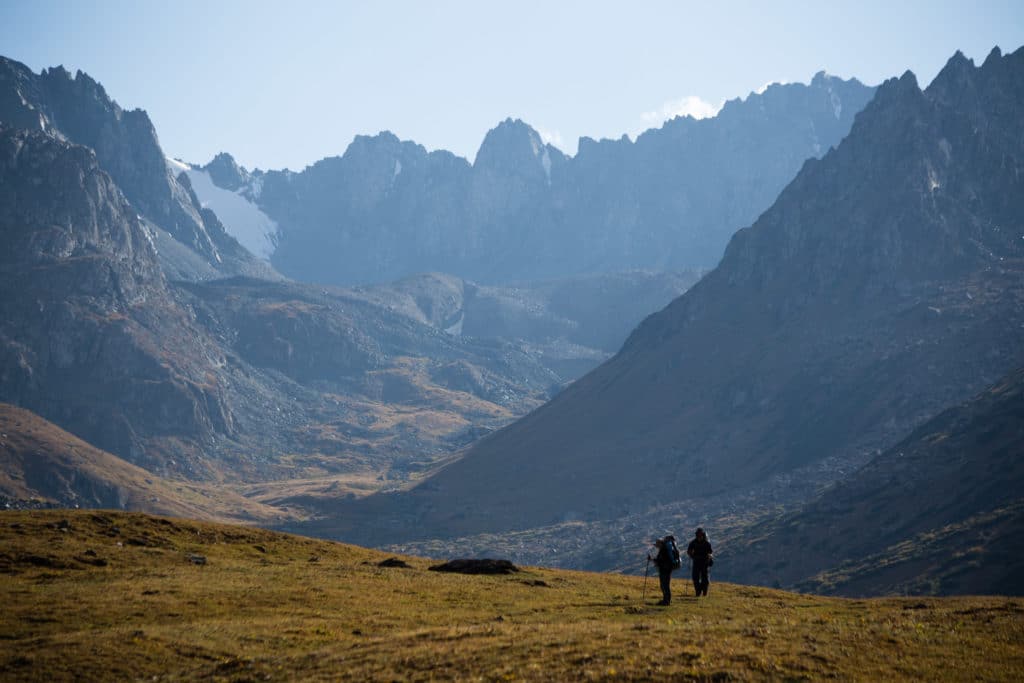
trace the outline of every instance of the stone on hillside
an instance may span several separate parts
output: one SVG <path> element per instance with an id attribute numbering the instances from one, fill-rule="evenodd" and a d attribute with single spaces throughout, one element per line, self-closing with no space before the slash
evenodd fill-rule
<path id="1" fill-rule="evenodd" d="M 430 571 L 436 571 L 469 574 L 510 574 L 520 570 L 508 560 L 484 559 L 455 559 L 439 565 L 431 566 Z"/>
<path id="2" fill-rule="evenodd" d="M 388 558 L 376 564 L 379 567 L 404 568 L 411 568 L 409 564 L 402 560 L 397 558 Z"/>

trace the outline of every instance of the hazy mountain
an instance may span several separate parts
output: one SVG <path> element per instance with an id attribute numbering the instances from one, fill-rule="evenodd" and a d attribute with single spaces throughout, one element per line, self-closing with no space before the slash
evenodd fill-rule
<path id="1" fill-rule="evenodd" d="M 912 593 L 965 594 L 989 593 L 1024 594 L 1024 558 L 1020 553 L 1024 524 L 1024 370 L 1018 369 L 990 388 L 965 403 L 941 413 L 847 479 L 820 495 L 798 512 L 755 527 L 729 546 L 722 559 L 722 576 L 766 584 L 798 585 L 801 589 L 848 594 Z"/>
<path id="2" fill-rule="evenodd" d="M 357 295 L 303 285 L 249 279 L 170 285 L 161 270 L 148 222 L 140 219 L 91 150 L 42 133 L 0 127 L 0 233 L 5 245 L 0 270 L 0 400 L 27 408 L 107 451 L 157 473 L 173 473 L 194 478 L 279 476 L 282 467 L 294 474 L 313 468 L 318 472 L 386 471 L 397 462 L 427 464 L 533 407 L 559 386 L 562 379 L 510 343 L 457 338 Z"/>
<path id="3" fill-rule="evenodd" d="M 175 282 L 216 278 L 237 271 L 274 275 L 227 235 L 216 215 L 191 192 L 194 179 L 251 207 L 242 196 L 217 188 L 242 172 L 223 157 L 203 171 L 165 160 L 144 111 L 123 112 L 89 76 L 51 69 L 38 76 L 14 61 L 0 61 L 0 114 L 23 128 L 0 123 L 0 230 L 6 248 L 0 266 L 6 296 L 0 298 L 0 399 L 32 410 L 103 449 L 154 472 L 200 478 L 262 479 L 289 476 L 354 476 L 399 482 L 541 403 L 567 381 L 609 356 L 644 315 L 663 306 L 695 280 L 697 276 L 637 273 L 495 290 L 444 276 L 425 276 L 361 291 L 238 278 L 206 284 Z M 457 323 L 441 325 L 449 283 L 458 290 Z M 618 319 L 586 330 L 598 317 L 603 301 L 616 308 Z M 119 177 L 132 192 L 121 192 Z"/>
<path id="4" fill-rule="evenodd" d="M 773 85 L 742 100 L 729 101 L 714 119 L 677 118 L 632 140 L 581 140 L 576 157 L 566 157 L 523 121 L 507 119 L 486 135 L 473 163 L 444 151 L 429 152 L 390 133 L 357 137 L 341 157 L 326 158 L 301 171 L 246 171 L 223 153 L 200 170 L 217 186 L 249 200 L 277 226 L 271 261 L 282 272 L 298 280 L 344 284 L 388 281 L 425 271 L 440 271 L 485 284 L 553 279 L 583 273 L 606 273 L 639 269 L 671 271 L 715 266 L 732 232 L 754 220 L 775 198 L 808 157 L 819 157 L 846 136 L 855 115 L 872 97 L 874 88 L 818 73 L 810 84 Z M 235 235 L 251 230 L 241 221 Z"/>
<path id="5" fill-rule="evenodd" d="M 157 229 L 165 231 L 188 249 L 183 252 L 178 245 L 157 251 L 169 276 L 190 279 L 237 274 L 277 277 L 272 270 L 239 245 L 212 213 L 203 209 L 186 181 L 180 181 L 168 169 L 153 126 L 146 112 L 140 109 L 124 111 L 107 94 L 102 85 L 80 71 L 73 76 L 61 67 L 48 69 L 37 75 L 21 63 L 0 56 L 0 121 L 14 127 L 43 132 L 92 149 L 101 168 L 111 176 L 137 211 Z"/>
<path id="6" fill-rule="evenodd" d="M 566 380 L 574 379 L 613 355 L 645 316 L 664 307 L 698 281 L 701 273 L 693 271 L 681 273 L 634 272 L 589 275 L 507 286 L 488 286 L 442 274 L 427 274 L 409 277 L 394 283 L 355 288 L 358 294 L 419 321 L 457 336 L 510 341 L 523 346 L 543 364 Z"/>
<path id="7" fill-rule="evenodd" d="M 680 499 L 728 491 L 827 457 L 854 465 L 887 448 L 936 413 L 969 397 L 1024 362 L 1024 148 L 1019 125 L 1024 110 L 1024 50 L 1004 57 L 996 49 L 979 69 L 958 52 L 924 92 L 910 73 L 886 82 L 856 120 L 848 138 L 820 160 L 809 161 L 768 211 L 733 238 L 719 266 L 684 295 L 636 329 L 619 354 L 525 418 L 480 442 L 465 456 L 407 494 L 377 497 L 318 529 L 378 542 L 534 527 L 573 518 L 609 519 Z"/>

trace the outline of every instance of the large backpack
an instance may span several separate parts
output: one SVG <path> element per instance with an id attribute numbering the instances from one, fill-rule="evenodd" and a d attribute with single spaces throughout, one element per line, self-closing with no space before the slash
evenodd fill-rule
<path id="1" fill-rule="evenodd" d="M 679 569 L 682 565 L 680 552 L 674 540 L 670 537 L 666 537 L 664 543 L 667 554 L 671 561 L 671 565 L 672 569 Z"/>

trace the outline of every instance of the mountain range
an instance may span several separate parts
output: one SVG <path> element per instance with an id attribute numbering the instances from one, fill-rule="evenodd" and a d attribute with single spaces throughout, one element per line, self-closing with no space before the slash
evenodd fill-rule
<path id="1" fill-rule="evenodd" d="M 758 221 L 734 235 L 719 266 L 679 299 L 642 322 L 618 354 L 531 414 L 474 445 L 467 454 L 410 491 L 376 496 L 337 508 L 335 517 L 309 526 L 319 532 L 376 543 L 509 532 L 578 520 L 606 522 L 689 499 L 740 491 L 772 476 L 831 461 L 837 479 L 849 474 L 943 410 L 963 402 L 1024 363 L 1024 187 L 1024 142 L 1018 133 L 1024 100 L 1024 50 L 1004 56 L 996 49 L 979 68 L 958 52 L 924 91 L 910 72 L 886 82 L 856 119 L 848 137 L 820 160 L 810 160 Z"/>
<path id="2" fill-rule="evenodd" d="M 674 271 L 714 267 L 731 235 L 766 209 L 807 158 L 820 156 L 846 136 L 855 115 L 873 96 L 874 88 L 821 73 L 808 84 L 772 84 L 762 92 L 727 102 L 716 117 L 700 120 L 680 116 L 631 140 L 580 140 L 578 153 L 571 158 L 543 140 L 537 132 L 521 120 L 506 119 L 487 134 L 472 163 L 443 150 L 432 152 L 388 132 L 356 138 L 341 157 L 327 157 L 301 171 L 246 171 L 225 152 L 189 173 L 203 200 L 238 207 L 238 197 L 245 197 L 253 206 L 241 212 L 233 231 L 287 275 L 301 281 L 340 284 L 386 282 L 426 270 L 444 272 L 485 284 L 504 284 L 588 274 L 636 270 Z M 236 196 L 218 196 L 218 188 Z"/>
<path id="3" fill-rule="evenodd" d="M 620 273 L 493 289 L 439 273 L 370 288 L 344 290 L 289 282 L 239 244 L 192 191 L 189 175 L 168 165 L 145 111 L 124 112 L 91 77 L 55 68 L 36 75 L 17 62 L 0 58 L 0 226 L 6 246 L 0 265 L 4 295 L 0 299 L 0 395 L 4 401 L 29 409 L 105 451 L 160 476 L 205 480 L 256 481 L 327 476 L 319 488 L 358 492 L 366 482 L 399 482 L 522 414 L 615 351 L 642 316 L 667 304 L 696 280 L 700 273 Z M 604 304 L 616 307 L 616 319 L 603 320 Z"/>
<path id="4" fill-rule="evenodd" d="M 1005 56 L 996 48 L 979 68 L 958 52 L 924 91 L 909 72 L 875 89 L 819 74 L 810 85 L 778 85 L 729 104 L 713 120 L 676 119 L 631 141 L 582 141 L 576 157 L 564 156 L 522 121 L 507 120 L 489 133 L 473 163 L 381 133 L 301 171 L 246 171 L 224 153 L 203 167 L 167 160 L 145 111 L 123 111 L 91 77 L 59 68 L 37 73 L 0 58 L 0 388 L 3 458 L 0 497 L 19 506 L 33 496 L 64 504 L 128 505 L 219 518 L 277 520 L 288 528 L 373 545 L 489 544 L 534 553 L 571 534 L 576 545 L 562 559 L 587 568 L 622 568 L 630 537 L 661 527 L 655 519 L 718 522 L 729 528 L 720 556 L 731 578 L 839 593 L 1020 590 L 1020 561 L 1002 548 L 1019 538 L 1020 370 L 1024 365 L 1024 138 L 1024 49 Z M 957 543 L 961 532 L 983 539 L 965 550 Z M 590 541 L 610 529 L 616 537 L 599 545 Z M 953 502 L 929 499 L 944 490 Z"/>

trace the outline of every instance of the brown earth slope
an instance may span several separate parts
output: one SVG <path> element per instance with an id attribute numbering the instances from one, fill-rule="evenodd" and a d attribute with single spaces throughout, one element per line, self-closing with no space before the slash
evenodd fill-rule
<path id="1" fill-rule="evenodd" d="M 215 521 L 279 522 L 290 514 L 286 511 L 257 503 L 223 489 L 164 480 L 111 454 L 96 448 L 27 410 L 0 403 L 0 497 L 11 507 L 41 503 L 66 507 L 99 508 L 141 511 Z"/>

